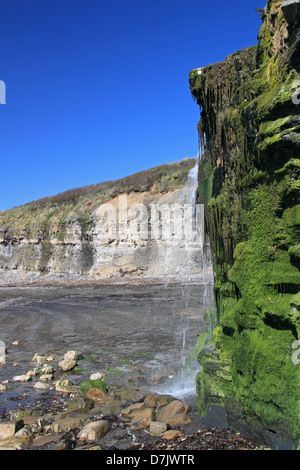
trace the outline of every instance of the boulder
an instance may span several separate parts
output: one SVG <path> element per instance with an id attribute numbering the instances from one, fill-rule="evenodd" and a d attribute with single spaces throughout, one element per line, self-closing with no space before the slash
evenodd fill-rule
<path id="1" fill-rule="evenodd" d="M 150 427 L 149 431 L 151 435 L 156 436 L 161 436 L 167 429 L 167 424 L 163 422 L 155 421 L 151 421 L 150 423 Z"/>
<path id="2" fill-rule="evenodd" d="M 0 423 L 0 441 L 12 437 L 17 432 L 24 426 L 24 421 L 22 420 L 18 420 L 13 422 Z"/>
<path id="3" fill-rule="evenodd" d="M 145 429 L 145 428 L 150 426 L 150 424 L 154 419 L 154 410 L 151 408 L 147 408 L 137 412 L 132 420 L 131 427 L 133 429 Z"/>
<path id="4" fill-rule="evenodd" d="M 51 386 L 48 383 L 44 382 L 38 381 L 34 386 L 35 389 L 42 390 L 46 390 Z"/>
<path id="5" fill-rule="evenodd" d="M 84 426 L 84 428 L 78 433 L 77 438 L 79 439 L 94 440 L 98 440 L 105 436 L 108 432 L 110 428 L 109 423 L 109 422 L 105 420 L 101 420 L 99 421 L 91 422 Z"/>
<path id="6" fill-rule="evenodd" d="M 29 446 L 31 442 L 31 440 L 30 436 L 21 436 L 17 437 L 10 437 L 0 441 L 0 451 L 3 450 L 21 450 Z"/>
<path id="7" fill-rule="evenodd" d="M 147 409 L 146 405 L 143 403 L 136 403 L 122 410 L 121 413 L 122 417 L 126 419 L 132 419 L 139 413 L 143 410 Z"/>
<path id="8" fill-rule="evenodd" d="M 90 399 L 95 403 L 103 403 L 108 396 L 108 393 L 105 391 L 98 388 L 91 388 L 93 389 L 89 389 L 86 395 L 86 397 Z"/>
<path id="9" fill-rule="evenodd" d="M 102 390 L 107 391 L 106 383 L 101 380 L 88 380 L 81 383 L 80 388 L 81 391 L 86 394 L 89 390 L 93 388 L 97 388 Z"/>
<path id="10" fill-rule="evenodd" d="M 64 356 L 64 360 L 68 360 L 77 361 L 83 358 L 83 356 L 81 352 L 72 350 L 70 351 L 68 351 Z"/>
<path id="11" fill-rule="evenodd" d="M 172 420 L 174 416 L 179 414 L 181 415 L 183 414 L 187 414 L 190 409 L 189 405 L 186 403 L 182 402 L 178 400 L 175 400 L 163 407 L 158 411 L 157 416 L 157 420 L 160 421 L 170 424 L 170 420 Z"/>
<path id="12" fill-rule="evenodd" d="M 90 410 L 94 407 L 94 404 L 92 400 L 88 397 L 74 397 L 69 400 L 67 408 L 68 411 L 75 411 L 86 412 Z"/>
<path id="13" fill-rule="evenodd" d="M 105 377 L 104 373 L 100 372 L 97 372 L 92 374 L 91 373 L 90 380 L 103 380 Z"/>
<path id="14" fill-rule="evenodd" d="M 176 438 L 182 436 L 182 433 L 178 430 L 168 430 L 163 433 L 162 438 L 167 440 L 171 440 Z"/>
<path id="15" fill-rule="evenodd" d="M 63 371 L 69 371 L 73 369 L 76 365 L 76 361 L 71 359 L 64 359 L 58 363 L 58 365 L 62 370 Z"/>
<path id="16" fill-rule="evenodd" d="M 35 361 L 37 365 L 41 365 L 45 363 L 47 359 L 48 358 L 44 355 L 37 353 L 33 356 L 32 360 L 34 363 Z"/>
<path id="17" fill-rule="evenodd" d="M 25 375 L 27 374 L 23 375 L 14 376 L 12 379 L 13 382 L 27 382 L 31 380 L 33 378 L 29 375 Z"/>
<path id="18" fill-rule="evenodd" d="M 153 393 L 154 394 L 147 395 L 144 401 L 146 405 L 146 406 L 159 409 L 163 407 L 176 400 L 177 399 L 170 395 L 168 395 Z"/>

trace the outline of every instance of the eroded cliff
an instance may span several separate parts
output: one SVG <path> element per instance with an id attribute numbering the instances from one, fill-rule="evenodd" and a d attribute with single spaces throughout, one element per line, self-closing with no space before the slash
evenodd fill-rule
<path id="1" fill-rule="evenodd" d="M 201 109 L 201 118 L 198 128 L 204 152 L 199 167 L 199 201 L 206 204 L 206 221 L 214 257 L 215 289 L 218 318 L 211 342 L 207 342 L 198 357 L 202 368 L 197 378 L 198 405 L 203 415 L 213 402 L 223 403 L 228 410 L 238 410 L 240 421 L 246 420 L 275 436 L 279 435 L 300 437 L 300 366 L 295 356 L 300 330 L 299 275 L 300 211 L 299 196 L 300 152 L 299 80 L 300 0 L 269 0 L 261 15 L 263 23 L 258 36 L 258 45 L 234 53 L 223 62 L 190 71 L 190 90 Z"/>
<path id="2" fill-rule="evenodd" d="M 83 277 L 95 279 L 129 276 L 140 276 L 155 277 L 167 275 L 175 275 L 201 270 L 201 246 L 192 245 L 187 252 L 187 239 L 182 230 L 180 238 L 173 225 L 181 221 L 184 228 L 185 206 L 193 206 L 195 177 L 191 177 L 191 170 L 195 167 L 196 159 L 186 159 L 180 162 L 160 166 L 119 180 L 82 188 L 77 188 L 55 196 L 35 201 L 0 214 L 0 265 L 2 281 L 17 280 L 63 277 L 70 278 Z"/>

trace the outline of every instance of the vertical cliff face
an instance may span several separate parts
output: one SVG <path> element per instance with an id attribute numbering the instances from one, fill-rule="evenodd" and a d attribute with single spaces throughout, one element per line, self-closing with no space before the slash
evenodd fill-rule
<path id="1" fill-rule="evenodd" d="M 285 435 L 300 436 L 300 367 L 294 359 L 300 331 L 300 262 L 300 181 L 300 124 L 299 87 L 300 15 L 299 0 L 269 0 L 261 15 L 263 23 L 258 37 L 259 45 L 238 52 L 226 58 L 224 62 L 191 71 L 190 86 L 192 94 L 201 108 L 201 119 L 198 127 L 204 153 L 199 166 L 199 201 L 206 204 L 206 218 L 214 259 L 216 301 L 218 309 L 218 324 L 213 333 L 212 344 L 207 344 L 198 357 L 202 367 L 197 379 L 198 406 L 204 414 L 209 404 L 215 401 L 238 406 L 243 416 L 265 429 L 272 429 Z"/>

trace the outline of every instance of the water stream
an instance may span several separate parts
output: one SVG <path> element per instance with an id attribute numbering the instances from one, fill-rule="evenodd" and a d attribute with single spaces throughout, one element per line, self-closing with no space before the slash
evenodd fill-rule
<path id="1" fill-rule="evenodd" d="M 170 378 L 169 383 L 157 388 L 157 392 L 169 394 L 177 397 L 181 399 L 189 399 L 195 395 L 196 391 L 196 376 L 200 369 L 197 359 L 197 344 L 192 351 L 187 345 L 187 337 L 190 331 L 190 316 L 188 312 L 190 304 L 190 292 L 187 288 L 192 279 L 203 286 L 203 293 L 199 300 L 199 314 L 208 311 L 213 305 L 213 272 L 209 246 L 206 240 L 204 226 L 204 206 L 196 204 L 196 196 L 198 185 L 198 175 L 199 161 L 201 154 L 199 151 L 195 166 L 190 171 L 187 183 L 182 191 L 181 199 L 181 203 L 191 205 L 193 221 L 193 235 L 190 240 L 186 239 L 186 255 L 185 266 L 181 268 L 181 273 L 182 285 L 180 286 L 182 298 L 184 300 L 185 306 L 181 313 L 181 326 L 180 331 L 175 331 L 174 334 L 181 354 L 180 363 L 176 375 Z M 198 265 L 198 272 L 195 273 L 194 266 L 194 254 L 201 255 L 201 261 Z M 163 365 L 160 372 L 165 373 L 164 367 Z"/>

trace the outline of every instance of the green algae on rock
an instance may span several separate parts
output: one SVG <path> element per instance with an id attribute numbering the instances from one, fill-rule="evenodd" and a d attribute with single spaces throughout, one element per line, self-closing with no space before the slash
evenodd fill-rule
<path id="1" fill-rule="evenodd" d="M 300 144 L 300 106 L 293 98 L 299 74 L 299 26 L 300 14 L 299 1 L 287 1 L 269 0 L 261 15 L 263 22 L 258 38 L 258 45 L 237 52 L 219 63 L 190 71 L 190 90 L 201 109 L 201 118 L 198 127 L 203 153 L 199 166 L 199 187 L 198 202 L 206 205 L 206 224 L 210 237 L 215 273 L 215 293 L 218 312 L 218 324 L 213 332 L 211 344 L 200 351 L 198 358 L 202 367 L 197 377 L 197 400 L 201 415 L 205 414 L 209 406 L 216 401 L 239 409 L 243 417 L 263 430 L 271 429 L 282 435 L 300 439 L 300 368 L 292 362 L 292 343 L 299 338 L 300 327 L 299 304 L 300 276 L 299 272 L 300 212 L 299 152 Z"/>

